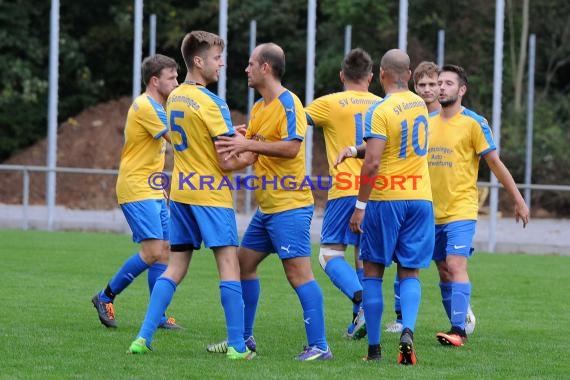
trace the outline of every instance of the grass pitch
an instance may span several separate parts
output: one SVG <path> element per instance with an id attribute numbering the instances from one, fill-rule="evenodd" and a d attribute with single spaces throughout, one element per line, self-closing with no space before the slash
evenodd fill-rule
<path id="1" fill-rule="evenodd" d="M 207 354 L 205 345 L 224 338 L 224 319 L 219 299 L 218 280 L 213 256 L 209 250 L 196 251 L 187 277 L 178 289 L 169 311 L 185 329 L 181 331 L 158 331 L 153 342 L 154 353 L 143 356 L 125 355 L 126 350 L 137 333 L 144 316 L 148 299 L 146 274 L 142 275 L 114 301 L 119 329 L 111 330 L 102 326 L 90 301 L 93 294 L 103 287 L 127 257 L 139 249 L 126 235 L 66 232 L 1 231 L 0 379 L 57 379 L 68 378 L 139 379 L 194 378 L 231 379 L 237 378 L 260 379 L 350 379 L 411 377 L 416 378 L 568 378 L 570 366 L 566 358 L 570 347 L 570 304 L 567 300 L 569 290 L 570 257 L 476 254 L 469 263 L 473 288 L 472 305 L 478 321 L 475 332 L 464 348 L 441 347 L 435 338 L 435 333 L 449 328 L 440 299 L 437 275 L 434 266 L 422 273 L 423 298 L 415 334 L 418 366 L 404 367 L 396 365 L 398 334 L 382 333 L 383 359 L 378 363 L 361 362 L 367 348 L 367 341 L 346 341 L 343 335 L 351 314 L 351 304 L 327 279 L 314 257 L 313 268 L 324 294 L 328 340 L 336 357 L 330 362 L 303 363 L 294 361 L 293 356 L 302 350 L 305 339 L 301 308 L 297 297 L 286 281 L 280 262 L 276 257 L 269 257 L 260 268 L 262 290 L 255 329 L 259 355 L 251 362 L 233 362 L 218 354 Z M 384 291 L 386 301 L 383 325 L 394 319 L 392 282 L 395 268 L 390 268 L 385 276 Z"/>

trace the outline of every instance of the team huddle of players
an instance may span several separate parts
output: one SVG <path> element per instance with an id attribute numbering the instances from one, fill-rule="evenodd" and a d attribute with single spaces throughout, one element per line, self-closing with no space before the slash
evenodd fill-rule
<path id="1" fill-rule="evenodd" d="M 186 275 L 193 252 L 203 245 L 213 251 L 219 272 L 221 299 L 226 321 L 227 339 L 206 347 L 209 352 L 225 353 L 228 359 L 252 359 L 257 353 L 253 331 L 260 291 L 257 267 L 269 254 L 277 253 L 283 264 L 284 272 L 301 303 L 307 343 L 296 359 L 302 361 L 333 359 L 326 337 L 323 296 L 311 268 L 310 226 L 314 208 L 311 188 L 256 187 L 255 194 L 258 207 L 240 243 L 230 189 L 208 190 L 198 186 L 192 192 L 177 184 L 178 177 L 173 175 L 168 205 L 163 192 L 147 185 L 151 174 L 163 170 L 165 143 L 172 143 L 174 155 L 174 173 L 198 173 L 190 182 L 205 174 L 219 180 L 252 164 L 256 178 L 305 178 L 305 134 L 308 126 L 323 127 L 331 179 L 341 172 L 372 179 L 347 188 L 330 187 L 323 222 L 319 262 L 328 277 L 353 303 L 352 318 L 345 335 L 356 340 L 368 336 L 367 362 L 381 359 L 381 322 L 384 306 L 382 284 L 385 268 L 396 262 L 398 271 L 394 282 L 396 319 L 385 331 L 401 333 L 397 363 L 411 366 L 417 363 L 413 338 L 421 297 L 420 271 L 434 261 L 439 271 L 442 302 L 452 328 L 435 335 L 442 345 L 463 346 L 475 321 L 470 306 L 471 285 L 467 270 L 477 218 L 478 204 L 476 185 L 479 161 L 482 156 L 512 198 L 516 220 L 528 224 L 529 212 L 508 170 L 499 158 L 487 120 L 461 104 L 469 83 L 462 67 L 421 62 L 413 72 L 414 94 L 407 85 L 412 77 L 409 55 L 398 49 L 389 50 L 381 57 L 379 78 L 385 94 L 384 99 L 367 91 L 373 78 L 371 57 L 361 48 L 351 50 L 342 61 L 340 76 L 344 91 L 320 97 L 305 108 L 297 96 L 281 85 L 285 70 L 285 52 L 275 43 L 263 43 L 253 50 L 245 70 L 249 86 L 262 95 L 253 107 L 247 128 L 232 125 L 227 103 L 205 87 L 218 80 L 225 42 L 215 34 L 196 30 L 186 35 L 180 47 L 187 70 L 185 81 L 178 86 L 176 61 L 159 54 L 145 59 L 142 68 L 146 91 L 135 99 L 128 113 L 117 188 L 120 205 L 141 250 L 126 261 L 104 289 L 91 299 L 101 322 L 108 327 L 117 327 L 113 299 L 147 268 L 151 298 L 140 330 L 127 352 L 136 354 L 149 352 L 157 328 L 177 329 L 179 325 L 165 314 L 177 287 Z M 355 268 L 343 258 L 348 245 L 355 246 Z M 385 187 L 384 180 L 397 177 L 399 183 Z"/>

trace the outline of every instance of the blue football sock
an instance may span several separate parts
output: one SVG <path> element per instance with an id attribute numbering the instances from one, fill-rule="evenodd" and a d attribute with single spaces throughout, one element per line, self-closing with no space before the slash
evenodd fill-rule
<path id="1" fill-rule="evenodd" d="M 403 328 L 408 328 L 414 332 L 421 301 L 421 283 L 417 277 L 407 277 L 409 278 L 400 279 L 400 299 L 402 310 L 402 322 Z"/>
<path id="2" fill-rule="evenodd" d="M 470 300 L 471 290 L 471 283 L 469 282 L 464 283 L 452 282 L 451 285 L 452 292 L 451 297 L 451 323 L 452 327 L 457 327 L 463 330 L 465 329 L 465 322 L 469 304 Z"/>
<path id="3" fill-rule="evenodd" d="M 354 294 L 358 291 L 362 291 L 362 287 L 355 271 L 346 261 L 343 257 L 335 257 L 327 262 L 325 268 L 325 272 L 336 287 L 340 289 L 351 301 L 354 297 Z"/>
<path id="4" fill-rule="evenodd" d="M 311 280 L 295 289 L 301 303 L 303 311 L 303 316 L 308 344 L 310 346 L 317 346 L 319 349 L 324 350 L 328 349 L 328 346 L 325 335 L 324 304 L 322 292 L 318 284 L 315 280 Z"/>
<path id="5" fill-rule="evenodd" d="M 260 282 L 258 278 L 251 280 L 242 280 L 241 283 L 242 292 L 242 296 L 244 303 L 244 338 L 247 339 L 248 337 L 253 335 L 253 330 L 258 302 L 260 294 Z"/>
<path id="6" fill-rule="evenodd" d="M 155 262 L 155 263 L 150 266 L 147 273 L 148 281 L 149 294 L 152 294 L 152 291 L 154 287 L 156 281 L 164 272 L 167 268 L 167 264 Z"/>
<path id="7" fill-rule="evenodd" d="M 141 258 L 139 253 L 136 253 L 126 260 L 123 265 L 110 281 L 108 285 L 112 293 L 112 298 L 104 290 L 100 292 L 100 297 L 103 302 L 113 302 L 115 296 L 121 293 L 125 288 L 129 286 L 136 277 L 149 267 Z"/>
<path id="8" fill-rule="evenodd" d="M 442 299 L 442 303 L 449 320 L 451 323 L 451 305 L 452 287 L 451 282 L 440 282 L 439 285 Z"/>
<path id="9" fill-rule="evenodd" d="M 228 341 L 228 345 L 232 347 L 238 352 L 244 353 L 246 350 L 243 331 L 244 329 L 244 303 L 242 297 L 242 292 L 241 283 L 238 281 L 220 281 L 220 293 L 221 301 L 224 311 L 226 322 Z"/>
<path id="10" fill-rule="evenodd" d="M 401 317 L 402 313 L 400 297 L 400 281 L 398 276 L 396 272 L 393 286 L 394 292 L 394 310 L 397 316 L 397 322 L 402 323 Z"/>
<path id="11" fill-rule="evenodd" d="M 377 345 L 381 343 L 381 335 L 380 327 L 384 304 L 383 305 L 382 279 L 374 277 L 363 277 L 363 284 L 364 289 L 363 294 L 363 305 L 369 345 Z"/>
<path id="12" fill-rule="evenodd" d="M 150 346 L 154 334 L 166 310 L 172 299 L 177 287 L 176 283 L 172 280 L 161 276 L 156 282 L 151 295 L 146 315 L 138 335 L 139 336 L 146 339 L 147 345 Z"/>

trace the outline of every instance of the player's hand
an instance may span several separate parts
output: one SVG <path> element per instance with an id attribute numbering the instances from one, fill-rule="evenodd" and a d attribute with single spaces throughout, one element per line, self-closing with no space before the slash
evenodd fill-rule
<path id="1" fill-rule="evenodd" d="M 245 124 L 235 125 L 234 127 L 237 132 L 243 136 L 245 136 L 247 129 L 246 125 Z"/>
<path id="2" fill-rule="evenodd" d="M 239 133 L 233 136 L 218 136 L 215 142 L 216 150 L 221 154 L 226 154 L 225 161 L 233 157 L 238 157 L 239 154 L 248 150 L 246 145 L 251 141 L 247 139 Z"/>
<path id="3" fill-rule="evenodd" d="M 240 157 L 246 161 L 248 165 L 253 165 L 257 160 L 259 155 L 257 153 L 251 152 L 246 152 L 240 155 Z"/>
<path id="4" fill-rule="evenodd" d="M 360 209 L 355 209 L 353 213 L 349 222 L 349 226 L 352 232 L 357 233 L 362 233 L 361 225 L 364 217 L 365 211 Z"/>
<path id="5" fill-rule="evenodd" d="M 515 203 L 514 211 L 515 215 L 515 217 L 517 224 L 521 219 L 523 223 L 523 228 L 525 228 L 529 221 L 529 210 L 527 206 L 523 200 L 522 200 L 517 203 Z"/>
<path id="6" fill-rule="evenodd" d="M 347 158 L 349 158 L 353 157 L 352 153 L 349 147 L 345 147 L 339 154 L 334 162 L 334 166 L 335 168 Z"/>

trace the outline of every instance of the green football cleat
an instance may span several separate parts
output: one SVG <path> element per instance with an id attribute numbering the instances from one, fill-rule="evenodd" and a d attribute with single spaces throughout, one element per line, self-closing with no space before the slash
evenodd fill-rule
<path id="1" fill-rule="evenodd" d="M 144 354 L 152 351 L 152 350 L 146 343 L 146 339 L 145 339 L 141 337 L 138 338 L 132 342 L 128 350 L 127 349 L 127 354 Z"/>
<path id="2" fill-rule="evenodd" d="M 227 353 L 228 349 L 228 343 L 227 339 L 217 343 L 211 344 L 206 347 L 206 351 L 212 353 Z M 253 352 L 256 352 L 256 342 L 254 336 L 250 336 L 245 340 L 245 344 L 248 349 Z"/>
<path id="3" fill-rule="evenodd" d="M 233 360 L 250 360 L 254 358 L 256 354 L 252 351 L 247 348 L 245 352 L 241 353 L 237 352 L 234 348 L 230 346 L 227 351 L 226 356 L 228 359 Z"/>

